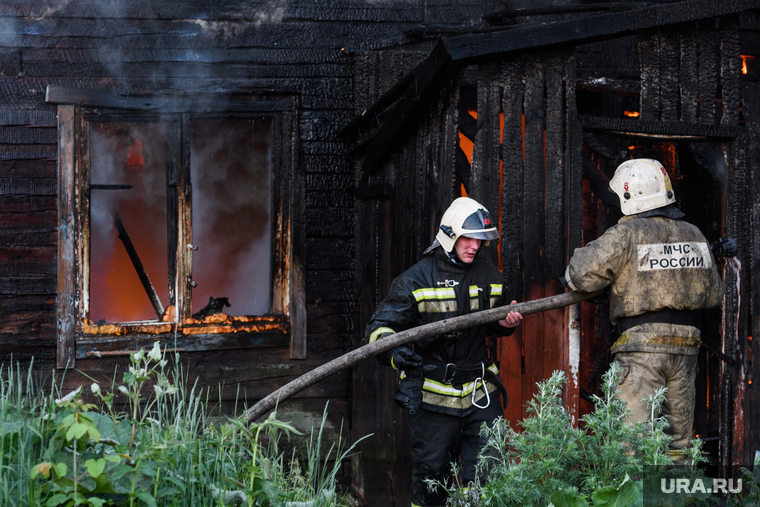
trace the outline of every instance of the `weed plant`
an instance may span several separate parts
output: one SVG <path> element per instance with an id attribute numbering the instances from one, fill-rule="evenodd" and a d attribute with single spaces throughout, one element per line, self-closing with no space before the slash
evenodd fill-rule
<path id="1" fill-rule="evenodd" d="M 118 383 L 115 378 L 109 391 L 96 383 L 89 387 L 99 404 L 84 403 L 81 388 L 62 398 L 54 385 L 47 395 L 35 386 L 30 373 L 23 377 L 18 366 L 0 370 L 0 506 L 143 506 L 158 507 L 243 505 L 247 506 L 316 507 L 343 506 L 346 501 L 337 489 L 338 469 L 354 448 L 333 447 L 322 457 L 320 451 L 327 406 L 320 428 L 312 431 L 310 443 L 304 455 L 286 455 L 279 448 L 280 440 L 300 433 L 293 426 L 277 419 L 275 412 L 265 420 L 249 425 L 237 419 L 212 424 L 209 400 L 195 386 L 187 387 L 179 367 L 166 372 L 168 361 L 157 343 L 149 352 L 140 351 L 131 355 L 129 368 Z M 123 394 L 128 400 L 126 412 L 114 406 L 115 392 Z"/>
<path id="2" fill-rule="evenodd" d="M 489 440 L 482 452 L 478 467 L 489 470 L 488 483 L 472 483 L 463 488 L 455 481 L 450 485 L 447 506 L 466 507 L 482 506 L 509 507 L 535 506 L 567 507 L 642 506 L 644 465 L 664 465 L 656 468 L 667 472 L 672 461 L 666 454 L 671 438 L 664 433 L 668 423 L 660 411 L 665 399 L 666 388 L 659 389 L 647 398 L 650 420 L 639 423 L 627 423 L 626 418 L 630 412 L 624 400 L 617 397 L 621 368 L 614 362 L 603 378 L 602 397 L 594 396 L 595 410 L 581 419 L 582 428 L 574 428 L 572 416 L 562 404 L 561 393 L 566 380 L 564 372 L 557 371 L 547 380 L 537 384 L 537 394 L 527 405 L 527 417 L 519 423 L 522 431 L 516 431 L 503 419 L 497 419 L 491 428 L 484 427 L 483 431 Z M 701 442 L 696 440 L 689 452 L 691 465 L 688 472 L 692 478 L 702 474 L 695 464 L 706 461 L 702 453 Z M 447 487 L 441 483 L 431 482 L 430 487 Z"/>

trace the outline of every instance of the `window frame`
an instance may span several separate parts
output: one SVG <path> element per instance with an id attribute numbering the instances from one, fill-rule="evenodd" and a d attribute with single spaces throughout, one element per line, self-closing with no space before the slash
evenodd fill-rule
<path id="1" fill-rule="evenodd" d="M 249 97 L 233 100 L 218 100 L 213 97 L 191 100 L 131 98 L 104 92 L 48 87 L 46 101 L 58 105 L 58 219 L 58 277 L 56 330 L 57 348 L 56 363 L 58 368 L 74 368 L 77 359 L 124 355 L 159 341 L 168 348 L 180 351 L 195 351 L 261 347 L 290 347 L 290 359 L 304 359 L 306 355 L 306 314 L 304 276 L 296 224 L 301 213 L 303 184 L 297 176 L 297 168 L 296 101 L 288 97 Z M 177 170 L 175 275 L 174 286 L 176 307 L 182 311 L 172 323 L 156 322 L 94 326 L 86 320 L 89 309 L 89 206 L 90 178 L 87 145 L 88 125 L 101 118 L 105 121 L 155 121 L 168 122 L 167 137 L 178 150 L 172 152 Z M 272 300 L 270 314 L 255 317 L 248 325 L 236 327 L 186 323 L 191 316 L 192 244 L 192 183 L 190 179 L 189 125 L 192 120 L 206 118 L 266 118 L 272 120 Z"/>

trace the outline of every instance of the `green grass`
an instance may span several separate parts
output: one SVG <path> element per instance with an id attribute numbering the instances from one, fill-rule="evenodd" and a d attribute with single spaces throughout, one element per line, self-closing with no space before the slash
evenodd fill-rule
<path id="1" fill-rule="evenodd" d="M 345 448 L 339 443 L 320 454 L 327 412 L 326 406 L 320 427 L 313 430 L 304 451 L 293 450 L 288 456 L 281 448 L 282 441 L 300 433 L 293 426 L 277 419 L 275 412 L 265 420 L 250 425 L 234 417 L 223 421 L 211 417 L 212 409 L 208 393 L 186 384 L 179 368 L 165 369 L 168 363 L 157 344 L 151 351 L 132 354 L 129 369 L 107 389 L 94 383 L 90 388 L 98 403 L 92 404 L 83 402 L 82 389 L 63 397 L 54 382 L 47 390 L 34 384 L 31 372 L 23 375 L 18 365 L 0 368 L 0 506 L 143 506 L 218 506 L 227 505 L 303 507 L 325 507 L 346 505 L 337 483 L 340 465 L 353 451 L 353 446 Z M 114 406 L 114 392 L 121 392 L 129 401 L 125 407 Z"/>

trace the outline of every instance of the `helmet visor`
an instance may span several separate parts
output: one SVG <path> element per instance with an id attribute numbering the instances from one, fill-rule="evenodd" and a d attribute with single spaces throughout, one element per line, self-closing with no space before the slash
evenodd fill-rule
<path id="1" fill-rule="evenodd" d="M 488 229 L 477 231 L 467 231 L 463 232 L 460 236 L 466 237 L 483 240 L 493 240 L 499 238 L 499 232 L 494 228 L 490 228 L 492 229 Z"/>

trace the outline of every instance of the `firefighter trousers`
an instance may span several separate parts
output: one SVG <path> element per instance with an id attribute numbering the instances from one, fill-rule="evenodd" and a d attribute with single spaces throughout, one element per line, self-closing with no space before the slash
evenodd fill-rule
<path id="1" fill-rule="evenodd" d="M 674 438 L 669 447 L 674 450 L 688 448 L 693 437 L 692 433 L 695 403 L 695 382 L 697 371 L 697 355 L 690 355 L 642 352 L 622 352 L 615 355 L 615 361 L 619 363 L 623 369 L 623 378 L 619 386 L 620 396 L 633 411 L 628 420 L 634 422 L 648 421 L 651 417 L 645 402 L 648 395 L 653 394 L 657 388 L 664 386 L 669 388 L 666 394 L 667 400 L 661 408 L 670 425 L 665 432 Z"/>
<path id="2" fill-rule="evenodd" d="M 491 393 L 491 404 L 485 409 L 477 409 L 472 413 L 464 417 L 454 416 L 422 409 L 408 416 L 410 432 L 410 442 L 413 465 L 411 488 L 411 501 L 413 506 L 428 507 L 444 505 L 448 494 L 440 485 L 436 491 L 429 491 L 426 479 L 433 479 L 445 484 L 450 484 L 451 464 L 459 462 L 461 476 L 465 485 L 476 478 L 477 457 L 487 440 L 479 434 L 484 421 L 490 427 L 496 418 L 503 415 L 498 393 Z M 480 471 L 479 476 L 480 481 L 485 480 L 486 471 Z"/>

